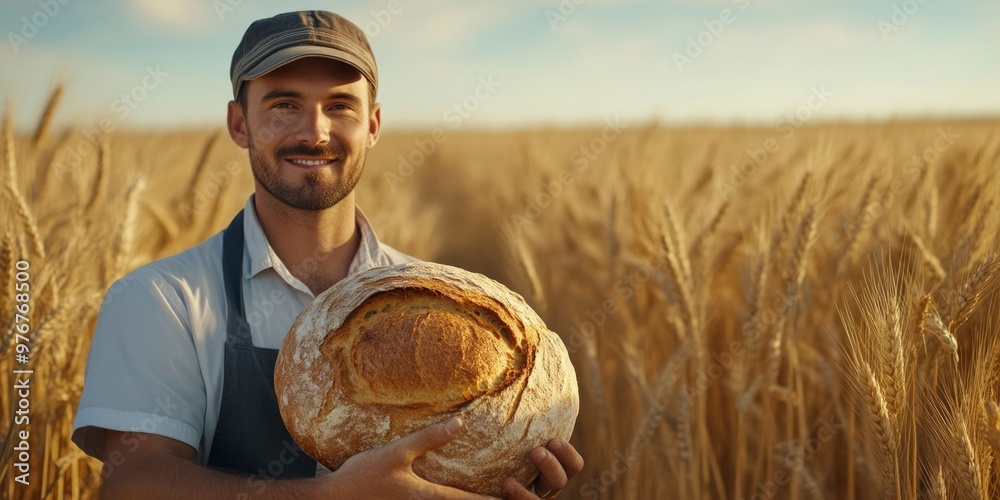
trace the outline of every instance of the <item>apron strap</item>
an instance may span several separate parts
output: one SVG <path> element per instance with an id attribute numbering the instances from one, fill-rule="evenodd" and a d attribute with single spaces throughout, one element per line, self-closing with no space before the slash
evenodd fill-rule
<path id="1" fill-rule="evenodd" d="M 249 325 L 245 318 L 242 288 L 242 276 L 244 245 L 244 214 L 242 209 L 235 217 L 224 232 L 223 239 L 223 257 L 222 262 L 227 304 L 227 341 L 252 345 L 252 340 Z"/>
<path id="2" fill-rule="evenodd" d="M 249 484 L 254 484 L 256 476 L 262 486 L 273 478 L 310 477 L 316 474 L 317 463 L 299 448 L 290 435 L 282 420 L 273 384 L 273 376 L 278 350 L 253 346 L 248 323 L 245 318 L 242 288 L 242 276 L 244 245 L 244 212 L 240 211 L 223 234 L 223 273 L 227 306 L 227 334 L 224 359 L 224 375 L 218 421 L 207 463 L 208 467 L 252 476 Z"/>

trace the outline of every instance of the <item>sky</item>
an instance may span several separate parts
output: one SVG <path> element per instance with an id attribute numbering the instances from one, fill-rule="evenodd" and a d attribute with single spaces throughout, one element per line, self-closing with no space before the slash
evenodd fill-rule
<path id="1" fill-rule="evenodd" d="M 20 128 L 33 128 L 55 83 L 63 82 L 67 89 L 55 123 L 89 125 L 107 117 L 123 128 L 223 127 L 227 102 L 232 98 L 228 72 L 233 51 L 250 22 L 289 10 L 322 9 L 337 12 L 358 24 L 369 36 L 379 67 L 379 98 L 385 130 L 432 127 L 458 120 L 474 127 L 571 126 L 617 120 L 625 122 L 764 124 L 801 120 L 874 120 L 932 117 L 1000 115 L 1000 3 L 995 0 L 696 0 L 522 0 L 496 1 L 422 0 L 317 1 L 185 0 L 7 0 L 0 4 L 0 94 L 4 111 L 13 114 Z"/>

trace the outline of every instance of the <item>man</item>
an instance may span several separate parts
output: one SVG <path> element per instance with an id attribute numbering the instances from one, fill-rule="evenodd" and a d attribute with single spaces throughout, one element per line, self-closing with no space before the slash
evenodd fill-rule
<path id="1" fill-rule="evenodd" d="M 278 498 L 483 498 L 478 495 L 427 482 L 414 474 L 409 464 L 422 454 L 451 440 L 462 428 L 457 417 L 354 456 L 335 472 L 316 475 L 317 465 L 293 443 L 281 421 L 274 394 L 273 371 L 277 350 L 294 317 L 318 294 L 345 277 L 370 268 L 414 260 L 380 242 L 354 200 L 354 189 L 363 169 L 367 151 L 377 143 L 380 131 L 380 106 L 375 101 L 378 80 L 374 57 L 362 31 L 344 18 L 328 12 L 312 11 L 283 14 L 251 24 L 234 54 L 231 69 L 234 97 L 228 108 L 228 129 L 235 143 L 248 149 L 256 190 L 227 229 L 199 245 L 177 255 L 148 264 L 116 282 L 105 297 L 88 360 L 85 386 L 75 421 L 73 441 L 86 452 L 104 461 L 103 496 L 111 498 Z M 530 452 L 542 475 L 529 489 L 508 477 L 503 486 L 512 498 L 552 497 L 583 467 L 583 460 L 568 442 L 556 439 Z"/>

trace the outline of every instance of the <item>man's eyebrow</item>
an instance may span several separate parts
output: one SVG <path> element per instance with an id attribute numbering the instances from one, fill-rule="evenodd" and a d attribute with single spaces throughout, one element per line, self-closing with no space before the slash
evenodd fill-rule
<path id="1" fill-rule="evenodd" d="M 354 103 L 360 104 L 361 100 L 359 97 L 354 94 L 347 92 L 335 92 L 328 95 L 328 100 L 345 100 Z"/>
<path id="2" fill-rule="evenodd" d="M 262 97 L 262 101 L 283 98 L 301 98 L 302 94 L 296 91 L 279 89 L 275 89 L 267 93 Z"/>

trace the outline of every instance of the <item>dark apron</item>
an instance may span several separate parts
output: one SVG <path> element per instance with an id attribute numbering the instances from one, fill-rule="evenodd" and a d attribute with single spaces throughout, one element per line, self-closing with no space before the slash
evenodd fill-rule
<path id="1" fill-rule="evenodd" d="M 242 266 L 244 249 L 243 212 L 242 210 L 223 233 L 223 271 L 227 304 L 227 317 L 223 387 L 219 417 L 207 465 L 212 468 L 269 478 L 314 477 L 317 463 L 303 452 L 290 436 L 280 416 L 273 380 L 278 350 L 253 347 L 249 325 L 245 318 L 242 289 Z"/>

